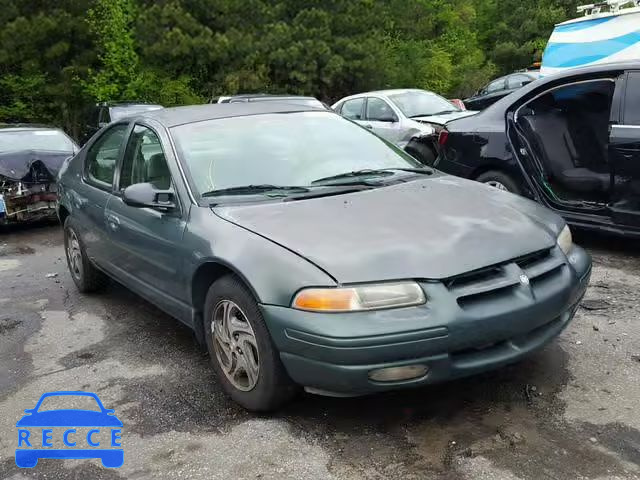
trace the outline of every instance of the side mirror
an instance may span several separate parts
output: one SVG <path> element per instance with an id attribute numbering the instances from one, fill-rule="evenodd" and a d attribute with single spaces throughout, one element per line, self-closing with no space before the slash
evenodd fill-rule
<path id="1" fill-rule="evenodd" d="M 393 123 L 397 121 L 397 118 L 394 116 L 390 115 L 388 116 L 384 116 L 377 119 L 377 121 L 391 123 Z"/>
<path id="2" fill-rule="evenodd" d="M 35 409 L 25 409 L 24 412 L 28 414 L 29 414 L 33 413 Z"/>
<path id="3" fill-rule="evenodd" d="M 175 193 L 171 190 L 160 190 L 155 188 L 153 184 L 149 183 L 140 183 L 131 185 L 124 190 L 123 195 L 123 199 L 124 203 L 130 206 L 140 208 L 151 208 L 164 211 L 172 210 L 176 208 L 175 199 Z"/>
<path id="4" fill-rule="evenodd" d="M 106 122 L 99 122 L 98 124 L 98 128 L 102 128 L 106 126 L 107 125 L 109 124 Z"/>

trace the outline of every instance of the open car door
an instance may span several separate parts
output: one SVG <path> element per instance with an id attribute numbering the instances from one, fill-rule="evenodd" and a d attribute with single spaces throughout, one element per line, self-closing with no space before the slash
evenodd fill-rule
<path id="1" fill-rule="evenodd" d="M 628 179 L 624 186 L 616 191 L 611 207 L 613 220 L 617 223 L 639 226 L 640 222 L 640 70 L 626 72 L 624 85 L 619 94 L 620 102 L 617 110 L 612 111 L 612 121 L 609 139 L 609 157 L 613 173 L 618 176 L 624 177 Z"/>

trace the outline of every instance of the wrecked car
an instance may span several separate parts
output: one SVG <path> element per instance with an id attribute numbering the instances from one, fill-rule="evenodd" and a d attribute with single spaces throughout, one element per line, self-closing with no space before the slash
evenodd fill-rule
<path id="1" fill-rule="evenodd" d="M 640 236 L 640 61 L 626 63 L 608 64 L 571 69 L 540 79 L 505 98 L 473 117 L 450 122 L 439 136 L 440 155 L 434 164 L 436 168 L 445 172 L 485 183 L 495 187 L 532 198 L 562 214 L 571 225 L 620 234 Z"/>
<path id="2" fill-rule="evenodd" d="M 189 326 L 208 350 L 219 384 L 230 397 L 249 410 L 269 410 L 279 407 L 302 387 L 315 394 L 350 396 L 424 385 L 474 374 L 518 361 L 558 336 L 570 322 L 590 280 L 591 258 L 573 242 L 563 218 L 527 199 L 432 170 L 388 142 L 335 113 L 321 108 L 273 102 L 249 102 L 172 108 L 146 113 L 108 125 L 73 158 L 60 178 L 59 216 L 64 225 L 65 250 L 71 277 L 81 292 L 95 291 L 114 278 Z"/>
<path id="3" fill-rule="evenodd" d="M 367 92 L 343 98 L 331 107 L 334 111 L 370 130 L 381 137 L 405 150 L 424 164 L 431 164 L 437 155 L 437 140 L 439 131 L 449 120 L 473 115 L 475 112 L 462 109 L 435 93 L 418 89 L 397 89 Z"/>
<path id="4" fill-rule="evenodd" d="M 56 177 L 65 160 L 74 154 L 79 148 L 62 130 L 45 126 L 0 124 L 0 224 L 34 221 L 47 218 L 55 218 L 55 207 L 57 196 Z"/>

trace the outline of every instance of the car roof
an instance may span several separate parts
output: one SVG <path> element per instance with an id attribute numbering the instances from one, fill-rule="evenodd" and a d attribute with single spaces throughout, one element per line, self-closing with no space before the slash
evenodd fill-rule
<path id="1" fill-rule="evenodd" d="M 298 104 L 286 103 L 286 99 L 281 102 L 249 102 L 210 104 L 176 107 L 144 112 L 129 118 L 152 119 L 162 124 L 168 128 L 184 124 L 209 120 L 274 113 L 292 113 L 310 111 L 329 112 L 323 108 Z"/>
<path id="2" fill-rule="evenodd" d="M 377 90 L 359 93 L 342 98 L 337 102 L 341 102 L 346 100 L 364 97 L 372 95 L 387 96 L 412 92 L 424 92 L 436 94 L 433 92 L 428 90 L 413 88 L 405 88 L 403 89 L 395 89 Z"/>
<path id="3" fill-rule="evenodd" d="M 47 130 L 62 130 L 58 127 L 42 124 L 38 124 L 18 123 L 14 124 L 6 123 L 0 123 L 0 130 L 24 131 Z"/>
<path id="4" fill-rule="evenodd" d="M 96 104 L 99 107 L 117 107 L 138 106 L 157 106 L 162 107 L 162 105 L 147 102 L 139 101 L 123 101 L 121 102 L 105 102 Z"/>
<path id="5" fill-rule="evenodd" d="M 268 99 L 266 98 L 299 99 L 305 99 L 314 100 L 317 98 L 310 96 L 297 95 L 283 94 L 273 94 L 259 93 L 257 94 L 240 94 L 234 95 L 227 97 L 230 99 L 234 99 L 246 98 L 248 99 L 257 98 Z"/>

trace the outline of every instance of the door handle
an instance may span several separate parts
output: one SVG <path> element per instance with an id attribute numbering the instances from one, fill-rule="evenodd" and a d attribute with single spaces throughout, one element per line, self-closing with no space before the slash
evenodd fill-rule
<path id="1" fill-rule="evenodd" d="M 114 215 L 107 215 L 106 218 L 108 227 L 113 231 L 117 231 L 119 229 L 120 225 L 120 221 L 118 217 Z"/>
<path id="2" fill-rule="evenodd" d="M 368 129 L 373 129 L 373 125 L 369 124 L 365 124 L 364 127 Z"/>

